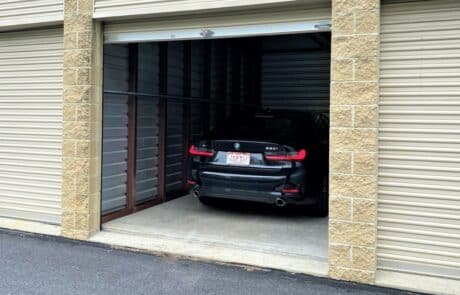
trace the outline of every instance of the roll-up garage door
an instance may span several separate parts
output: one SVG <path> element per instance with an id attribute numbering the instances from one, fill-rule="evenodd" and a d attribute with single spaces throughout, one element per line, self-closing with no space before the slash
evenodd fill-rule
<path id="1" fill-rule="evenodd" d="M 166 18 L 160 18 L 132 21 L 115 21 L 105 23 L 105 43 L 121 43 L 155 41 L 190 40 L 208 38 L 222 38 L 295 33 L 329 30 L 328 24 L 330 20 L 331 8 L 320 8 L 298 7 L 296 9 L 280 8 L 274 9 L 238 11 L 238 12 L 215 13 L 203 16 L 170 16 Z"/>
<path id="2" fill-rule="evenodd" d="M 261 91 L 261 100 L 263 107 L 274 109 L 282 109 L 301 110 L 319 112 L 329 112 L 330 66 L 330 43 L 328 39 L 322 35 L 318 34 L 300 34 L 295 36 L 276 36 L 267 38 L 262 42 Z"/>
<path id="3" fill-rule="evenodd" d="M 401 272 L 447 278 L 460 279 L 460 3 L 456 1 L 413 1 L 405 3 L 384 2 L 382 14 L 381 69 L 380 141 L 378 232 L 378 268 L 382 270 Z"/>
<path id="4" fill-rule="evenodd" d="M 248 8 L 266 5 L 292 5 L 301 2 L 305 2 L 305 0 L 218 0 L 141 0 L 94 0 L 94 17 L 98 18 L 117 17 L 136 16 L 154 15 L 170 13 L 185 12 L 194 12 L 194 13 L 219 9 L 239 8 L 248 9 Z M 322 2 L 321 0 L 307 1 L 311 3 L 318 3 Z"/>
<path id="5" fill-rule="evenodd" d="M 60 223 L 61 209 L 61 177 L 62 114 L 63 70 L 63 33 L 61 28 L 35 30 L 0 33 L 0 217 L 10 217 L 56 224 Z"/>

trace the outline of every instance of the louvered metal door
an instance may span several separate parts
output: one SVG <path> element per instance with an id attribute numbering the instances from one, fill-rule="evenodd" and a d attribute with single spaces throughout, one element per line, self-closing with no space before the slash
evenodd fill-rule
<path id="1" fill-rule="evenodd" d="M 382 270 L 426 275 L 439 277 L 460 279 L 460 3 L 456 1 L 418 1 L 403 3 L 384 3 L 382 12 L 380 120 L 378 222 L 378 268 Z"/>
<path id="2" fill-rule="evenodd" d="M 61 170 L 63 69 L 63 33 L 61 28 L 12 32 L 10 33 L 0 33 L 0 217 L 10 217 L 44 222 L 56 224 L 60 223 L 61 209 L 61 192 L 62 174 Z"/>
<path id="3" fill-rule="evenodd" d="M 159 129 L 159 101 L 158 97 L 142 96 L 137 97 L 136 150 L 136 205 L 154 199 L 158 194 L 158 175 Z M 138 45 L 138 82 L 137 84 L 138 92 L 151 95 L 159 95 L 159 43 L 146 43 Z"/>
<path id="4" fill-rule="evenodd" d="M 190 106 L 190 140 L 193 144 L 200 140 L 203 134 L 203 117 L 205 114 L 204 109 L 206 108 L 204 103 L 202 103 L 199 99 L 203 97 L 204 93 L 203 88 L 204 84 L 203 80 L 204 76 L 204 49 L 205 43 L 198 41 L 193 41 L 191 44 L 191 94 L 192 100 Z"/>
<path id="5" fill-rule="evenodd" d="M 112 94 L 104 93 L 103 141 L 102 191 L 102 213 L 105 214 L 116 211 L 123 208 L 127 205 L 127 169 L 128 147 L 128 95 L 122 95 Z M 128 92 L 129 72 L 129 48 L 125 45 L 109 45 L 104 47 L 104 84 L 105 90 Z"/>
<path id="6" fill-rule="evenodd" d="M 323 48 L 309 37 L 310 33 L 306 35 L 299 35 L 293 38 L 285 39 L 287 37 L 272 37 L 264 42 L 264 52 L 262 56 L 261 77 L 261 101 L 263 107 L 273 109 L 285 109 L 324 112 L 328 112 L 329 108 L 330 66 L 330 50 L 327 45 Z"/>
<path id="7" fill-rule="evenodd" d="M 170 99 L 167 101 L 166 128 L 166 173 L 165 177 L 166 181 L 165 185 L 166 193 L 177 191 L 184 187 L 184 163 L 186 154 L 184 148 L 184 102 L 180 99 Z M 167 94 L 171 96 L 182 97 L 184 88 L 183 84 L 184 80 L 183 60 L 184 50 L 184 46 L 182 42 L 173 42 L 168 44 L 168 61 Z"/>

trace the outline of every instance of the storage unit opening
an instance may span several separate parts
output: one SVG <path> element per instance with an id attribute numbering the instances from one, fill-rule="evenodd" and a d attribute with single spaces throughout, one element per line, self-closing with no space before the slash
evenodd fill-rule
<path id="1" fill-rule="evenodd" d="M 327 260 L 327 217 L 328 203 L 328 163 L 330 59 L 330 32 L 310 33 L 238 38 L 118 44 L 106 44 L 104 48 L 104 92 L 102 192 L 102 218 L 104 230 L 176 237 L 196 235 L 194 241 L 211 242 L 222 246 L 228 239 L 244 248 L 315 257 Z M 229 231 L 228 236 L 220 234 L 223 226 Z M 150 208 L 129 216 L 125 216 L 146 208 Z"/>

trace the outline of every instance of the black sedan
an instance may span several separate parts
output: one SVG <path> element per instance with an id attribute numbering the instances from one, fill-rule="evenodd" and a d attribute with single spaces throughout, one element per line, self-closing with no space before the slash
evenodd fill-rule
<path id="1" fill-rule="evenodd" d="M 203 204 L 208 204 L 211 198 L 219 198 L 259 202 L 276 205 L 282 207 L 289 204 L 296 205 L 315 205 L 317 215 L 326 216 L 328 212 L 328 147 L 327 140 L 328 120 L 324 115 L 295 112 L 279 111 L 235 116 L 225 121 L 210 135 L 190 147 L 189 151 L 190 161 L 190 166 L 188 183 L 191 187 L 192 192 Z"/>

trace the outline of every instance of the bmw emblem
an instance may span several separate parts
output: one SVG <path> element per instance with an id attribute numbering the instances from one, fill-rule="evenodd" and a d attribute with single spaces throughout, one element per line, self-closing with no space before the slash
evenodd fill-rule
<path id="1" fill-rule="evenodd" d="M 234 146 L 235 150 L 239 150 L 240 148 L 240 143 L 235 143 Z"/>

